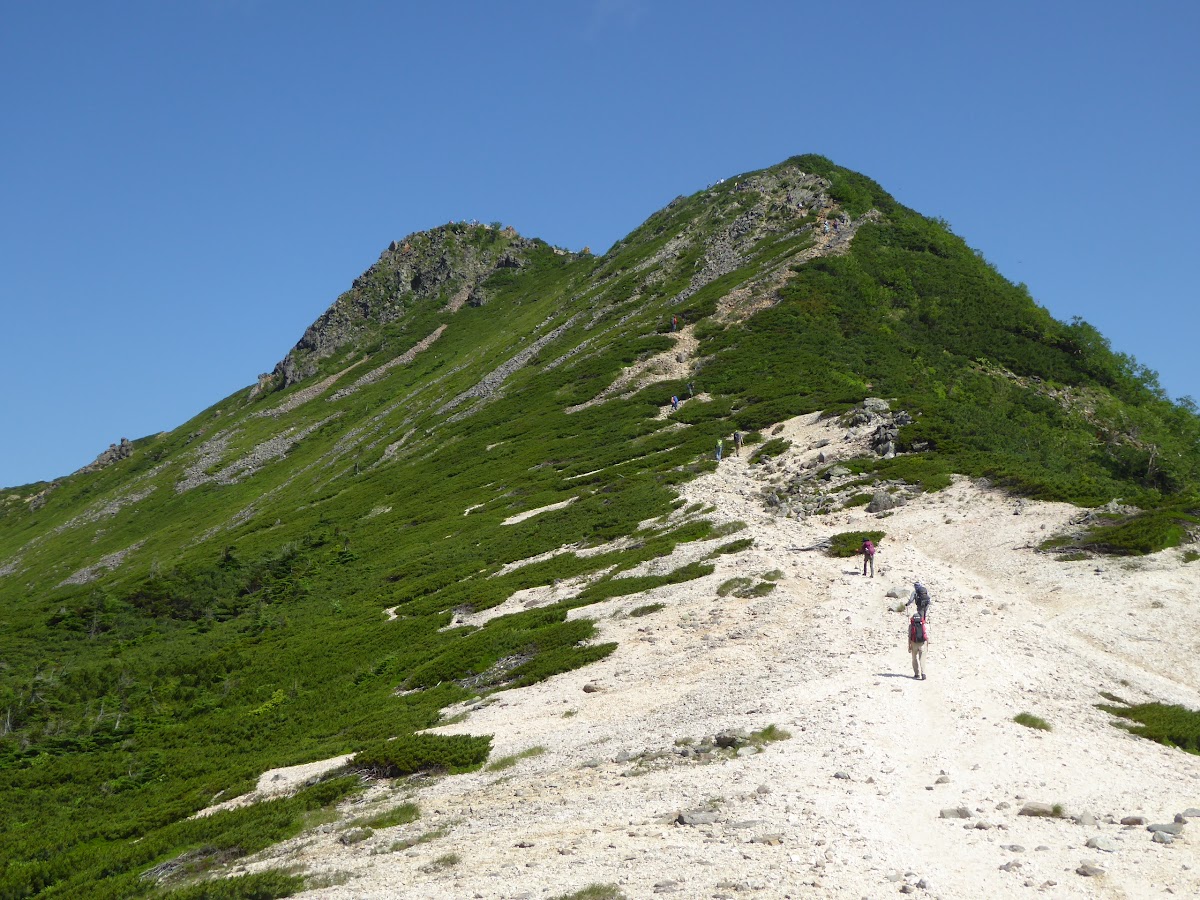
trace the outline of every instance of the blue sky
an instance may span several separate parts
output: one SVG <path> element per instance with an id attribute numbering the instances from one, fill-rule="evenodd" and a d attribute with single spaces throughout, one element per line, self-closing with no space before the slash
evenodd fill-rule
<path id="1" fill-rule="evenodd" d="M 309 325 L 393 239 L 455 219 L 499 220 L 558 245 L 602 251 L 679 193 L 804 152 L 818 152 L 872 177 L 908 206 L 939 217 L 1059 318 L 1082 316 L 1159 375 L 1171 396 L 1200 395 L 1194 262 L 1200 242 L 1200 13 L 1193 3 L 661 2 L 638 0 L 437 4 L 260 0 L 131 0 L 103 3 L 6 3 L 0 39 L 0 299 L 3 311 L 0 484 L 11 486 L 63 475 L 88 462 L 111 442 L 170 429 L 271 369 Z"/>

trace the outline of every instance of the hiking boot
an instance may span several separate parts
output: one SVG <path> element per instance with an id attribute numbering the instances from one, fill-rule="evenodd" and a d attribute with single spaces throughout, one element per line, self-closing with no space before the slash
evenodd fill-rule
<path id="1" fill-rule="evenodd" d="M 923 672 L 921 676 L 920 675 L 920 680 L 926 680 L 926 676 Z"/>

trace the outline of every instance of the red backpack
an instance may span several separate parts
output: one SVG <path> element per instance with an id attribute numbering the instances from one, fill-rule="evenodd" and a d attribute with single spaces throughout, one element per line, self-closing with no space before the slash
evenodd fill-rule
<path id="1" fill-rule="evenodd" d="M 913 643 L 925 643 L 928 639 L 928 634 L 926 622 L 919 614 L 914 614 L 910 620 L 909 631 L 909 641 Z"/>

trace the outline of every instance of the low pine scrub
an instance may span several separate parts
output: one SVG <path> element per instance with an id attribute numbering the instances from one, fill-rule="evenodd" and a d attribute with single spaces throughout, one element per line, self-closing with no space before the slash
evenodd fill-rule
<path id="1" fill-rule="evenodd" d="M 842 532 L 832 536 L 829 549 L 829 555 L 838 558 L 852 557 L 861 553 L 863 541 L 868 539 L 878 546 L 887 533 L 881 531 L 855 531 L 853 532 Z"/>
<path id="2" fill-rule="evenodd" d="M 354 759 L 354 767 L 377 777 L 396 778 L 420 772 L 452 774 L 476 769 L 486 761 L 491 749 L 491 738 L 454 735 L 409 734 L 370 746 L 360 751 Z"/>
<path id="3" fill-rule="evenodd" d="M 1112 702 L 1105 704 L 1098 704 L 1099 708 L 1122 720 L 1114 723 L 1134 734 L 1194 754 L 1200 754 L 1200 712 L 1182 706 L 1157 703 L 1129 704 L 1114 695 L 1105 695 Z"/>

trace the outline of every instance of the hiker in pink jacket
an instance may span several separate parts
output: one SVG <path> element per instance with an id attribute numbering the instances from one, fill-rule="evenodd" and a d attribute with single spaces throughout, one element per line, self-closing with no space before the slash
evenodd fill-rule
<path id="1" fill-rule="evenodd" d="M 868 566 L 869 564 L 871 577 L 874 577 L 874 558 L 876 549 L 872 541 L 868 538 L 864 538 L 861 549 L 863 556 L 863 576 L 867 575 Z"/>

